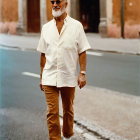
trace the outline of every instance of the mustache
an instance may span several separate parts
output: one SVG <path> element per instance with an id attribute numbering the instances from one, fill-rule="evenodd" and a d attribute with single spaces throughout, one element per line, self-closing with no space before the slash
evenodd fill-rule
<path id="1" fill-rule="evenodd" d="M 57 7 L 53 7 L 53 10 L 57 9 L 61 9 L 60 8 L 58 5 Z"/>

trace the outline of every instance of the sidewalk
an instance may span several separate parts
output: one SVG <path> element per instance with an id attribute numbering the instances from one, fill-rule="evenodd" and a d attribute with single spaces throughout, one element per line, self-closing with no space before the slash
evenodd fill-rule
<path id="1" fill-rule="evenodd" d="M 84 126 L 89 130 L 99 135 L 104 139 L 117 140 L 140 140 L 140 97 L 138 97 L 117 92 L 99 88 L 95 87 L 86 86 L 81 91 L 77 86 L 75 97 L 75 122 Z M 140 54 L 140 40 L 136 39 L 131 39 L 133 40 L 127 39 L 126 40 L 120 39 L 103 39 L 98 36 L 94 34 L 87 34 L 88 39 L 91 45 L 94 50 L 106 51 L 110 51 L 114 52 L 132 54 Z M 0 45 L 12 47 L 19 47 L 22 49 L 27 49 L 32 50 L 36 49 L 39 40 L 39 36 L 18 36 L 4 35 L 0 34 Z M 62 114 L 62 109 L 59 113 Z"/>
<path id="2" fill-rule="evenodd" d="M 106 38 L 102 38 L 97 34 L 87 33 L 89 34 L 86 34 L 90 44 L 92 48 L 92 50 L 97 51 L 101 51 L 112 52 L 128 54 L 140 55 L 140 39 L 122 39 Z M 23 36 L 11 35 L 0 34 L 0 45 L 2 45 L 12 47 L 17 47 L 19 48 L 32 50 L 37 48 L 38 43 L 40 35 L 30 35 L 32 36 L 27 35 Z"/>
<path id="3" fill-rule="evenodd" d="M 112 52 L 121 53 L 140 55 L 140 39 L 124 39 L 108 38 L 101 38 L 98 34 L 98 37 L 96 34 L 92 34 L 88 33 L 87 36 L 88 39 L 90 44 L 91 45 L 93 50 L 102 51 Z"/>
<path id="4" fill-rule="evenodd" d="M 75 119 L 76 119 L 78 123 L 80 123 L 91 130 L 91 131 L 95 132 L 100 135 L 104 138 L 112 140 L 140 140 L 140 97 L 138 97 L 130 95 L 124 93 L 120 93 L 115 91 L 108 90 L 95 87 L 86 86 L 81 91 L 78 87 L 76 90 L 75 99 Z"/>

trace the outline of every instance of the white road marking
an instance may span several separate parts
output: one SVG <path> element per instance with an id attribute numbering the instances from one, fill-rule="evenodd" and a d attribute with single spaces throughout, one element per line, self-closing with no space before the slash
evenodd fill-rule
<path id="1" fill-rule="evenodd" d="M 100 53 L 88 51 L 85 53 L 88 55 L 101 56 L 103 56 L 103 53 Z"/>
<path id="2" fill-rule="evenodd" d="M 22 72 L 22 75 L 30 76 L 33 77 L 40 78 L 40 75 L 38 74 L 27 72 Z"/>

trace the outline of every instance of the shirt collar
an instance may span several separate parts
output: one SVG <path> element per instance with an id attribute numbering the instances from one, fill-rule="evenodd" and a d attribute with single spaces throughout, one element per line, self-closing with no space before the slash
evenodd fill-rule
<path id="1" fill-rule="evenodd" d="M 69 19 L 70 18 L 68 14 L 67 15 L 65 19 L 64 18 L 64 23 L 67 23 Z M 55 18 L 53 18 L 53 21 L 56 25 L 56 21 Z"/>

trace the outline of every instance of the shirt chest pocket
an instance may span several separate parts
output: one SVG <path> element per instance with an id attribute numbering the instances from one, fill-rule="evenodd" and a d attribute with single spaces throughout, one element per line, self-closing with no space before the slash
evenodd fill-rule
<path id="1" fill-rule="evenodd" d="M 74 49 L 77 49 L 76 40 L 73 38 L 66 38 L 63 43 L 63 48 L 66 49 L 72 49 L 70 50 Z"/>

